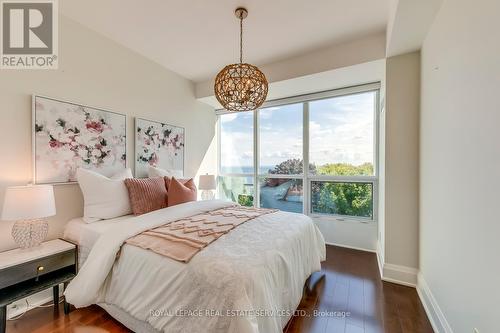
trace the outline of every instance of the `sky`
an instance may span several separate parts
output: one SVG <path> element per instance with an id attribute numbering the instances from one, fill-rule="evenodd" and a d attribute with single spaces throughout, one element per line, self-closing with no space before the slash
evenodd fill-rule
<path id="1" fill-rule="evenodd" d="M 329 163 L 347 163 L 358 165 L 368 162 L 373 163 L 374 153 L 374 144 L 375 92 L 367 92 L 358 94 L 338 97 L 310 102 L 309 106 L 310 162 L 319 166 Z M 266 169 L 288 159 L 295 158 L 302 159 L 303 142 L 302 113 L 302 103 L 283 106 L 266 108 L 259 110 L 260 161 L 261 169 Z M 228 114 L 221 116 L 221 165 L 223 170 L 230 168 L 232 172 L 242 172 L 242 166 L 247 170 L 253 165 L 253 112 L 248 112 Z"/>

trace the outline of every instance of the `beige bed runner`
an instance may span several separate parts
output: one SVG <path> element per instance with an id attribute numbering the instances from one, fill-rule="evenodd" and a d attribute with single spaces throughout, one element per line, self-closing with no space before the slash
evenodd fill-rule
<path id="1" fill-rule="evenodd" d="M 191 258 L 205 247 L 233 229 L 242 224 L 263 215 L 276 212 L 276 209 L 267 209 L 238 206 L 234 206 L 215 210 L 174 221 L 159 227 L 142 232 L 142 233 L 128 239 L 125 243 L 143 248 L 173 259 L 184 262 L 188 262 Z"/>

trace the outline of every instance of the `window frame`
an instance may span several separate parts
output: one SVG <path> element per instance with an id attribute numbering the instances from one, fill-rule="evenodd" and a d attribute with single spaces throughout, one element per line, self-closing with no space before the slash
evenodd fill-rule
<path id="1" fill-rule="evenodd" d="M 266 108 L 270 107 L 301 103 L 303 108 L 302 141 L 303 149 L 302 156 L 304 173 L 299 175 L 294 175 L 259 173 L 260 165 L 259 109 L 245 112 L 253 112 L 253 173 L 221 173 L 221 126 L 220 115 L 234 113 L 223 109 L 216 110 L 217 120 L 217 167 L 218 179 L 222 177 L 253 177 L 254 207 L 260 207 L 260 179 L 264 177 L 273 178 L 301 179 L 303 183 L 303 213 L 313 218 L 342 221 L 355 221 L 363 223 L 376 223 L 378 219 L 379 181 L 379 129 L 380 107 L 380 92 L 381 86 L 380 81 L 349 87 L 313 93 L 266 101 L 261 108 Z M 374 174 L 370 176 L 348 176 L 314 175 L 309 172 L 309 113 L 309 102 L 343 96 L 353 95 L 368 92 L 375 92 L 374 129 L 373 134 Z M 313 181 L 345 182 L 350 183 L 372 183 L 373 218 L 332 214 L 311 213 L 311 185 Z M 220 186 L 217 191 L 220 195 Z"/>

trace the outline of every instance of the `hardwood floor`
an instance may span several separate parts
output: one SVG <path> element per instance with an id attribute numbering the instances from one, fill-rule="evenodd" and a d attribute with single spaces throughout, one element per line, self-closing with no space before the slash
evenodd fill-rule
<path id="1" fill-rule="evenodd" d="M 284 331 L 286 333 L 296 333 L 301 332 L 318 333 L 425 333 L 433 331 L 415 289 L 381 281 L 375 254 L 366 252 L 331 246 L 327 246 L 327 261 L 322 264 L 322 270 L 325 275 L 325 279 L 319 283 L 314 293 L 304 296 L 298 308 L 305 311 L 308 315 L 295 317 L 290 321 Z M 331 316 L 335 312 L 347 312 L 347 316 Z M 314 316 L 314 311 L 320 311 L 321 316 Z"/>
<path id="2" fill-rule="evenodd" d="M 305 294 L 299 306 L 305 316 L 295 316 L 284 329 L 284 333 L 377 333 L 381 332 L 392 333 L 425 333 L 433 331 L 416 293 L 415 289 L 380 281 L 375 254 L 331 246 L 327 246 L 327 261 L 323 263 L 322 268 L 325 278 L 319 281 L 314 290 Z M 7 323 L 7 333 L 23 333 L 27 332 L 40 333 L 54 333 L 71 332 L 80 333 L 131 332 L 97 306 L 74 310 L 69 315 L 65 316 L 61 305 L 58 313 L 51 308 L 38 308 L 30 311 L 21 318 Z M 346 316 L 333 316 L 335 312 L 344 312 Z"/>

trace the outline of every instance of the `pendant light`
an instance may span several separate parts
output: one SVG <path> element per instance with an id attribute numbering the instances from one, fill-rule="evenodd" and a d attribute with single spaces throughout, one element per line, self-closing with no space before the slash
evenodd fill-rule
<path id="1" fill-rule="evenodd" d="M 266 99 L 268 91 L 268 83 L 265 76 L 256 66 L 243 62 L 243 21 L 248 15 L 248 11 L 244 8 L 236 8 L 235 15 L 240 21 L 240 62 L 235 64 L 231 64 L 224 67 L 217 75 L 215 79 L 214 89 L 215 95 L 220 104 L 228 111 L 247 111 L 254 110 L 260 107 Z"/>

